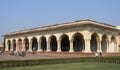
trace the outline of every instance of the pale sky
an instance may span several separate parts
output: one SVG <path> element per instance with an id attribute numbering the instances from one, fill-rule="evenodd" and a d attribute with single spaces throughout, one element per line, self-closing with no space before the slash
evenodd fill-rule
<path id="1" fill-rule="evenodd" d="M 117 26 L 120 26 L 120 0 L 0 0 L 0 41 L 3 41 L 3 39 L 2 35 L 7 34 L 5 33 L 12 32 L 27 29 L 44 26 L 48 25 L 52 25 L 57 24 L 68 22 L 79 20 L 88 19 L 94 20 L 96 21 L 105 23 Z"/>

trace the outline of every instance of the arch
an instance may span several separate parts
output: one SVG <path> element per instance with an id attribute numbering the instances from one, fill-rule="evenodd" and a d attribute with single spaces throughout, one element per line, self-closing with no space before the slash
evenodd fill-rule
<path id="1" fill-rule="evenodd" d="M 24 40 L 25 47 L 25 51 L 28 51 L 29 49 L 29 39 L 26 37 Z"/>
<path id="2" fill-rule="evenodd" d="M 110 46 L 110 52 L 115 52 L 116 48 L 116 41 L 115 36 L 113 36 L 111 37 Z"/>
<path id="3" fill-rule="evenodd" d="M 11 47 L 11 41 L 9 39 L 7 42 L 8 47 L 8 51 L 10 51 Z"/>
<path id="4" fill-rule="evenodd" d="M 33 51 L 37 51 L 38 47 L 38 44 L 37 39 L 38 38 L 34 37 L 32 39 L 32 49 Z"/>
<path id="5" fill-rule="evenodd" d="M 85 48 L 85 44 L 83 36 L 81 33 L 75 33 L 73 36 L 73 46 L 74 52 L 82 52 Z"/>
<path id="6" fill-rule="evenodd" d="M 51 51 L 57 51 L 57 41 L 55 36 L 53 35 L 51 36 L 50 37 L 50 47 Z"/>
<path id="7" fill-rule="evenodd" d="M 12 41 L 13 47 L 13 51 L 17 50 L 16 49 L 16 40 L 14 38 Z"/>
<path id="8" fill-rule="evenodd" d="M 46 51 L 47 49 L 47 44 L 46 39 L 43 35 L 40 39 L 40 42 L 42 51 Z"/>
<path id="9" fill-rule="evenodd" d="M 98 47 L 98 43 L 99 37 L 97 33 L 93 33 L 91 36 L 90 46 L 91 52 L 97 52 Z"/>
<path id="10" fill-rule="evenodd" d="M 21 51 L 22 49 L 22 39 L 18 39 L 18 44 L 17 42 L 18 48 L 18 50 Z"/>
<path id="11" fill-rule="evenodd" d="M 61 51 L 69 51 L 70 50 L 70 46 L 69 37 L 65 34 L 64 33 L 61 37 Z"/>
<path id="12" fill-rule="evenodd" d="M 106 52 L 107 51 L 108 39 L 107 35 L 103 34 L 105 35 L 102 36 L 101 47 L 102 52 Z"/>

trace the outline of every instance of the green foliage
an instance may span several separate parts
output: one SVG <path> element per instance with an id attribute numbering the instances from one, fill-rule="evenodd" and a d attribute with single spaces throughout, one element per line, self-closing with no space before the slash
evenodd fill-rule
<path id="1" fill-rule="evenodd" d="M 5 68 L 1 68 L 0 70 L 119 70 L 120 68 L 120 64 L 105 63 L 101 63 L 89 62 L 80 62 L 76 63 L 73 63 L 59 64 L 43 65 L 31 66 L 21 67 L 17 67 Z"/>
<path id="2" fill-rule="evenodd" d="M 88 57 L 82 57 L 80 58 L 65 58 L 51 59 L 44 59 L 30 60 L 21 60 L 7 61 L 0 61 L 0 67 L 12 67 L 27 66 L 41 65 L 52 64 L 56 64 L 65 63 L 69 63 L 84 62 L 98 62 L 107 63 L 111 63 L 120 64 L 120 57 L 106 57 L 102 58 Z"/>

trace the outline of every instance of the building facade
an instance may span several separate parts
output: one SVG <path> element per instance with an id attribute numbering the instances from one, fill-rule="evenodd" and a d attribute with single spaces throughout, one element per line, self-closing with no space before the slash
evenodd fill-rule
<path id="1" fill-rule="evenodd" d="M 14 32 L 8 33 L 4 35 L 5 39 L 6 39 L 5 42 L 6 46 L 5 47 L 5 51 L 19 51 L 34 52 L 32 51 L 41 52 L 78 52 L 89 53 L 96 52 L 113 53 L 119 53 L 120 51 L 120 29 L 115 26 L 110 25 L 98 22 L 91 20 L 79 20 L 77 21 L 60 24 L 53 25 L 49 26 L 41 27 L 30 29 Z"/>

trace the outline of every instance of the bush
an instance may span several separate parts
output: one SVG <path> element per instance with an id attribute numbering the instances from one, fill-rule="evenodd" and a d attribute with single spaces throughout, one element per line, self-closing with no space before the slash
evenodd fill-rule
<path id="1" fill-rule="evenodd" d="M 120 64 L 120 58 L 118 57 L 105 57 L 101 58 L 89 57 L 83 57 L 79 58 L 66 58 L 52 59 L 45 59 L 31 60 L 21 60 L 7 61 L 0 61 L 0 67 L 12 67 L 25 66 L 41 65 L 48 64 L 54 64 L 67 63 L 71 63 L 75 62 L 73 63 L 78 62 L 98 62 L 107 63 L 111 63 Z"/>

